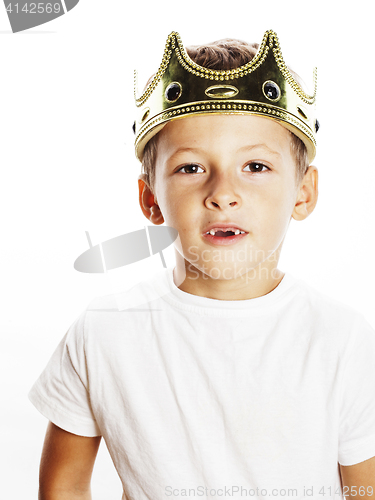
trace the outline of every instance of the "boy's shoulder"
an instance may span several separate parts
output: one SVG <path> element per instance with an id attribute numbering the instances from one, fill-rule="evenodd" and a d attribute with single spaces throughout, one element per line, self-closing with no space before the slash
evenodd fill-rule
<path id="1" fill-rule="evenodd" d="M 331 329 L 332 334 L 340 335 L 345 331 L 371 331 L 374 335 L 375 332 L 362 313 L 353 306 L 326 293 L 318 289 L 301 279 L 297 279 L 294 284 L 298 287 L 297 302 L 298 300 L 298 309 L 301 313 L 306 312 L 314 322 L 318 326 L 324 327 L 324 331 Z"/>
<path id="2" fill-rule="evenodd" d="M 358 316 L 360 313 L 352 306 L 344 301 L 340 300 L 308 283 L 302 279 L 295 279 L 295 283 L 299 288 L 299 293 L 302 299 L 309 303 L 314 309 L 318 310 L 334 312 L 334 313 L 341 314 Z"/>
<path id="3" fill-rule="evenodd" d="M 168 269 L 163 269 L 140 281 L 134 285 L 127 289 L 120 290 L 117 292 L 99 296 L 93 298 L 89 303 L 86 310 L 88 312 L 119 312 L 127 310 L 140 310 L 144 311 L 150 309 L 150 305 L 154 306 L 156 301 L 171 291 L 169 283 L 172 270 Z"/>

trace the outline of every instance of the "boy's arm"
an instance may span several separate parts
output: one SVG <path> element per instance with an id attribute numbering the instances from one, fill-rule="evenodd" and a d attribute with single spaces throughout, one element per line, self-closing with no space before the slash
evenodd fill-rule
<path id="1" fill-rule="evenodd" d="M 344 466 L 340 465 L 340 470 L 342 482 L 343 493 L 347 499 L 375 499 L 375 457 L 351 466 Z"/>
<path id="2" fill-rule="evenodd" d="M 94 464 L 101 439 L 101 436 L 95 437 L 89 437 L 79 436 L 66 431 L 49 422 L 47 430 L 42 454 L 40 467 L 39 486 L 39 500 L 91 500 L 90 482 Z"/>

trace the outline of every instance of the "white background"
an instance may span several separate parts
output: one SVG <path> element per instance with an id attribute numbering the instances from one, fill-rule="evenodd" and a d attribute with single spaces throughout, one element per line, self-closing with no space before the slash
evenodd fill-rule
<path id="1" fill-rule="evenodd" d="M 159 65 L 167 36 L 173 30 L 179 31 L 185 45 L 206 43 L 220 38 L 231 37 L 260 42 L 266 29 L 276 30 L 286 62 L 302 76 L 307 85 L 312 84 L 312 66 L 318 65 L 318 115 L 321 126 L 318 136 L 319 150 L 315 161 L 320 173 L 320 196 L 316 211 L 304 222 L 292 222 L 284 247 L 280 268 L 302 278 L 323 292 L 355 307 L 375 326 L 373 257 L 374 253 L 375 177 L 373 124 L 375 88 L 373 42 L 373 15 L 366 9 L 370 2 L 332 2 L 270 1 L 145 1 L 132 4 L 119 0 L 82 0 L 72 11 L 58 19 L 26 32 L 12 34 L 5 10 L 0 4 L 1 93 L 0 120 L 1 162 L 0 202 L 1 212 L 1 314 L 0 318 L 1 340 L 1 497 L 8 499 L 36 499 L 39 461 L 47 421 L 28 401 L 27 394 L 65 332 L 92 298 L 112 292 L 108 275 L 81 274 L 73 269 L 75 258 L 89 247 L 84 231 L 89 231 L 93 244 L 141 228 L 148 223 L 139 208 L 137 180 L 141 168 L 133 154 L 133 68 L 140 68 L 140 88 Z M 121 485 L 103 442 L 93 474 L 93 500 L 121 499 Z M 160 257 L 156 256 L 124 271 L 124 288 L 152 269 L 161 269 Z M 166 252 L 167 267 L 173 266 L 173 252 Z"/>

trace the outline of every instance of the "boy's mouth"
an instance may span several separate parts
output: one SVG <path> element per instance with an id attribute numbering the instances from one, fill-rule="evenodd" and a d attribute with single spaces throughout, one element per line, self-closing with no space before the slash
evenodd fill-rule
<path id="1" fill-rule="evenodd" d="M 210 235 L 215 236 L 226 237 L 236 235 L 245 233 L 244 231 L 237 229 L 219 229 L 216 228 L 212 229 L 204 234 L 212 234 Z"/>
<path id="2" fill-rule="evenodd" d="M 222 227 L 220 226 L 212 226 L 208 228 L 204 231 L 203 235 L 205 239 L 212 243 L 222 245 L 227 245 L 235 243 L 241 239 L 246 236 L 247 232 L 240 228 L 236 226 L 229 226 L 230 225 Z"/>

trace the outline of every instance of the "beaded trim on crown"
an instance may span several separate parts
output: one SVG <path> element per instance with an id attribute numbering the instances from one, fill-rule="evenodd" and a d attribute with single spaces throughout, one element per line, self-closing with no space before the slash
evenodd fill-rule
<path id="1" fill-rule="evenodd" d="M 141 161 L 146 143 L 170 121 L 188 116 L 204 115 L 213 113 L 228 114 L 247 114 L 263 116 L 277 121 L 296 135 L 303 141 L 307 148 L 309 163 L 316 155 L 316 133 L 319 127 L 315 114 L 315 107 L 317 84 L 317 71 L 315 67 L 313 74 L 314 94 L 307 95 L 296 81 L 284 62 L 276 33 L 270 30 L 265 32 L 262 42 L 254 58 L 243 66 L 230 70 L 214 70 L 205 68 L 195 63 L 186 53 L 178 33 L 174 31 L 168 36 L 161 65 L 142 95 L 137 98 L 137 73 L 135 72 L 134 94 L 137 111 L 137 115 L 134 124 L 136 157 Z"/>

